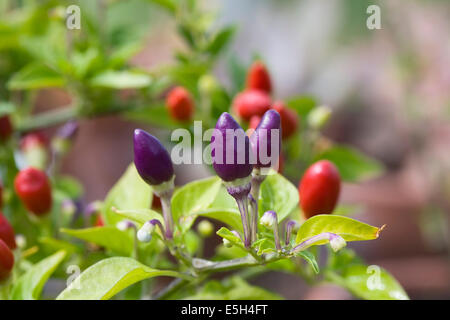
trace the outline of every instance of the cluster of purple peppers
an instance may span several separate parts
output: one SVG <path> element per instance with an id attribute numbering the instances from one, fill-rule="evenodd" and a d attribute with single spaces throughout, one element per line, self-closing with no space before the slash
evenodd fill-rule
<path id="1" fill-rule="evenodd" d="M 229 113 L 224 112 L 217 121 L 212 139 L 212 157 L 214 169 L 219 177 L 223 180 L 229 194 L 234 197 L 238 205 L 241 215 L 244 233 L 243 238 L 244 245 L 249 248 L 253 242 L 257 240 L 258 216 L 257 200 L 259 199 L 259 187 L 265 177 L 260 169 L 268 169 L 273 163 L 261 160 L 259 150 L 263 147 L 269 157 L 277 159 L 281 148 L 281 122 L 279 113 L 274 110 L 268 110 L 263 116 L 258 126 L 249 138 L 241 127 Z M 136 129 L 134 133 L 134 162 L 137 170 L 143 180 L 152 186 L 155 194 L 161 198 L 164 220 L 164 226 L 158 225 L 166 239 L 170 240 L 173 236 L 173 221 L 170 208 L 170 199 L 172 195 L 174 186 L 174 172 L 170 155 L 158 139 L 141 129 Z M 268 211 L 260 219 L 261 224 L 273 229 L 277 249 L 282 250 L 279 242 L 277 214 L 273 211 Z M 156 221 L 149 221 L 138 236 L 143 242 L 152 239 L 148 235 L 154 228 Z M 271 136 L 275 132 L 279 137 L 276 151 L 271 143 Z M 230 139 L 229 130 L 234 130 L 232 149 L 228 149 L 227 139 Z M 292 224 L 297 224 L 292 220 L 286 229 L 288 238 L 294 229 Z M 234 152 L 229 157 L 234 157 L 233 163 L 227 163 L 227 152 Z M 243 144 L 239 145 L 237 140 L 239 135 L 245 139 Z M 219 149 L 222 160 L 217 162 L 216 153 Z M 243 157 L 246 161 L 237 161 L 238 157 Z M 217 139 L 218 135 L 222 135 L 221 139 Z M 254 156 L 253 161 L 249 160 Z M 249 211 L 249 201 L 251 210 Z M 290 241 L 287 237 L 286 242 Z"/>

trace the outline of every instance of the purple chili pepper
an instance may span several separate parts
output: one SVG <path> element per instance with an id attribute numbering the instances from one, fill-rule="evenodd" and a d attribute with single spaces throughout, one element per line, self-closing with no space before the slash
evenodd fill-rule
<path id="1" fill-rule="evenodd" d="M 157 185 L 169 181 L 173 178 L 174 172 L 171 159 L 169 154 L 159 140 L 152 135 L 141 129 L 136 129 L 134 132 L 134 162 L 138 172 L 144 181 L 151 185 Z"/>
<path id="2" fill-rule="evenodd" d="M 277 163 L 278 162 L 281 146 L 281 121 L 279 113 L 274 110 L 270 110 L 265 112 L 259 124 L 253 133 L 250 138 L 250 142 L 252 150 L 252 154 L 256 157 L 254 167 L 257 168 L 268 168 Z"/>
<path id="3" fill-rule="evenodd" d="M 250 176 L 252 170 L 252 166 L 250 162 L 250 157 L 249 138 L 241 127 L 228 112 L 224 112 L 219 118 L 216 124 L 215 129 L 216 129 L 212 137 L 212 151 L 211 153 L 214 169 L 219 177 L 226 182 L 230 182 Z"/>

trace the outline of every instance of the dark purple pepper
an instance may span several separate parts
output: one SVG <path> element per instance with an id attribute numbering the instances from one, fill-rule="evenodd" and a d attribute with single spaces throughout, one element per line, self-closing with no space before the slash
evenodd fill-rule
<path id="1" fill-rule="evenodd" d="M 279 113 L 274 110 L 268 110 L 263 116 L 257 127 L 250 138 L 250 142 L 252 150 L 252 154 L 257 158 L 254 165 L 255 168 L 267 168 L 277 163 L 281 148 L 281 119 Z M 272 136 L 274 135 L 278 135 L 278 139 L 274 136 L 274 140 L 277 145 L 272 145 Z"/>
<path id="2" fill-rule="evenodd" d="M 213 166 L 218 176 L 228 183 L 237 179 L 248 177 L 252 171 L 252 166 L 250 162 L 250 147 L 249 138 L 241 127 L 228 112 L 224 112 L 219 118 L 216 124 L 214 133 L 211 140 L 212 144 L 212 150 L 211 154 L 212 158 Z M 227 163 L 227 152 L 233 152 L 233 159 Z M 227 145 L 233 146 L 233 149 L 227 148 Z M 227 141 L 227 131 L 229 131 L 228 138 L 228 144 Z M 222 154 L 220 156 L 220 150 Z"/>
<path id="3" fill-rule="evenodd" d="M 152 135 L 141 129 L 136 129 L 134 132 L 134 162 L 138 172 L 144 181 L 151 185 L 157 185 L 169 181 L 173 177 L 174 173 L 171 159 L 169 154 L 159 140 Z"/>

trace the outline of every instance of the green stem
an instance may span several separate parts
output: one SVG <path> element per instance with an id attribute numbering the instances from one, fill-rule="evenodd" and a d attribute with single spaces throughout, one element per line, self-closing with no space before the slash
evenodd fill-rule
<path id="1" fill-rule="evenodd" d="M 47 127 L 57 125 L 68 121 L 76 118 L 78 114 L 78 109 L 73 106 L 68 106 L 70 107 L 61 108 L 43 113 L 26 120 L 18 125 L 18 131 L 22 132 L 35 130 L 43 127 Z"/>

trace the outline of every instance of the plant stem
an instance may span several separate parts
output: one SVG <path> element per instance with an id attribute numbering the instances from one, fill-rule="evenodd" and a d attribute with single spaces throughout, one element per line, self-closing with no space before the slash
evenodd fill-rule
<path id="1" fill-rule="evenodd" d="M 171 211 L 171 205 L 170 201 L 172 192 L 168 192 L 160 195 L 165 226 L 165 238 L 170 241 L 173 237 L 173 219 Z"/>
<path id="2" fill-rule="evenodd" d="M 169 285 L 160 291 L 155 295 L 153 299 L 156 300 L 163 300 L 169 297 L 189 282 L 186 279 L 178 278 L 174 280 L 169 284 Z"/>
<path id="3" fill-rule="evenodd" d="M 238 205 L 241 214 L 241 218 L 243 226 L 244 236 L 244 244 L 246 248 L 249 248 L 250 246 L 251 241 L 250 234 L 248 216 L 248 200 L 246 195 L 242 196 L 244 197 L 236 197 L 236 201 Z"/>
<path id="4" fill-rule="evenodd" d="M 26 131 L 30 131 L 44 127 L 47 127 L 60 124 L 76 118 L 78 114 L 78 109 L 74 106 L 66 106 L 68 107 L 61 108 L 36 115 L 20 124 L 17 129 L 18 131 L 22 132 Z"/>

